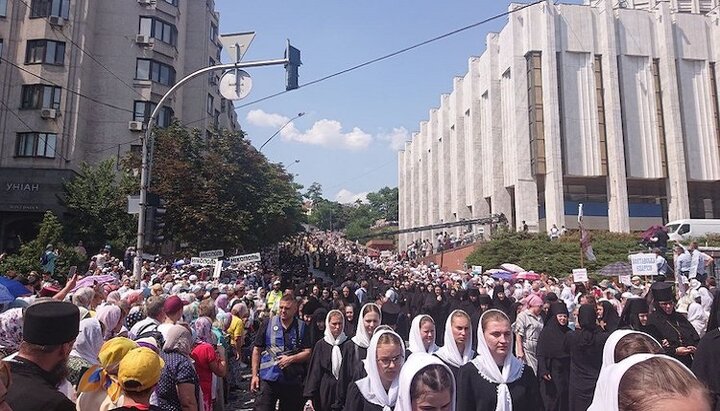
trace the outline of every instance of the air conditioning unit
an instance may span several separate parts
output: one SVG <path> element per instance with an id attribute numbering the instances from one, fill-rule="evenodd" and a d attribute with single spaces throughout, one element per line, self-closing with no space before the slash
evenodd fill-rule
<path id="1" fill-rule="evenodd" d="M 57 116 L 57 111 L 54 109 L 47 108 L 45 109 L 41 109 L 40 114 L 43 119 L 55 119 Z"/>
<path id="2" fill-rule="evenodd" d="M 60 27 L 64 26 L 65 22 L 64 18 L 57 16 L 50 16 L 48 19 L 49 23 L 54 26 L 58 26 Z"/>
<path id="3" fill-rule="evenodd" d="M 137 34 L 135 39 L 136 43 L 140 44 L 149 45 L 154 43 L 154 38 L 151 37 L 147 35 L 141 34 Z"/>
<path id="4" fill-rule="evenodd" d="M 144 125 L 142 122 L 138 121 L 130 121 L 128 125 L 128 129 L 131 131 L 140 132 L 138 131 L 143 131 L 144 127 Z"/>

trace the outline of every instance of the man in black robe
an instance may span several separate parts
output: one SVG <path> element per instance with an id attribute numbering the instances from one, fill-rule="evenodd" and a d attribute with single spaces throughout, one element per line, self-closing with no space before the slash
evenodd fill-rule
<path id="1" fill-rule="evenodd" d="M 689 321 L 682 315 L 675 310 L 675 305 L 672 287 L 669 283 L 654 283 L 651 289 L 654 300 L 655 311 L 649 315 L 648 321 L 657 328 L 661 338 L 660 343 L 665 350 L 666 354 L 678 360 L 690 368 L 692 365 L 694 353 L 699 342 L 699 335 Z"/>
<path id="2" fill-rule="evenodd" d="M 75 404 L 56 388 L 64 381 L 67 373 L 66 364 L 79 330 L 80 317 L 78 308 L 70 303 L 54 301 L 33 304 L 25 311 L 23 325 L 23 338 L 18 355 L 9 362 L 12 378 L 12 383 L 7 394 L 6 401 L 12 410 L 21 411 L 75 411 Z"/>

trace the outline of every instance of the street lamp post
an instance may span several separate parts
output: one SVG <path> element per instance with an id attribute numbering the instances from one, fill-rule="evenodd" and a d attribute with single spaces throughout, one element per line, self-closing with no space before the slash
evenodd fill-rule
<path id="1" fill-rule="evenodd" d="M 261 145 L 258 151 L 262 151 L 265 145 L 266 145 L 277 135 L 287 126 L 292 122 L 298 118 L 303 116 L 306 114 L 303 112 L 299 112 L 296 116 L 289 120 L 281 127 L 271 136 Z"/>
<path id="2" fill-rule="evenodd" d="M 156 118 L 164 103 L 173 93 L 192 79 L 204 74 L 215 71 L 257 67 L 275 65 L 287 65 L 292 63 L 288 51 L 285 58 L 281 59 L 258 61 L 229 63 L 202 68 L 186 76 L 179 81 L 164 94 L 155 107 L 147 121 L 146 130 L 142 139 L 142 158 L 140 192 L 140 206 L 138 218 L 138 227 L 136 249 L 137 252 L 134 263 L 134 277 L 139 285 L 140 281 L 141 269 L 145 239 L 145 222 L 147 207 L 147 193 L 149 185 L 150 143 L 152 136 L 153 126 Z M 288 50 L 292 47 L 288 43 Z M 303 115 L 305 113 L 300 113 L 299 116 Z"/>

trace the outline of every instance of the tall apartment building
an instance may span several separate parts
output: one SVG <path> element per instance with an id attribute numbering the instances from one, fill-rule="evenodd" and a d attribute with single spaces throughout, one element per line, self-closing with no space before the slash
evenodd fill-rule
<path id="1" fill-rule="evenodd" d="M 584 204 L 584 222 L 589 228 L 626 232 L 681 218 L 720 218 L 720 120 L 718 79 L 720 75 L 720 4 L 718 0 L 586 0 L 584 4 L 558 4 L 548 1 L 511 13 L 503 30 L 486 35 L 486 49 L 481 56 L 469 58 L 468 74 L 454 79 L 451 93 L 441 96 L 439 107 L 433 108 L 398 157 L 400 228 L 406 228 L 487 216 L 492 213 L 504 213 L 516 229 L 525 221 L 534 232 L 553 226 L 577 227 L 578 202 Z M 434 232 L 403 235 L 401 243 L 433 237 Z M 510 4 L 510 11 L 522 5 Z"/>
<path id="2" fill-rule="evenodd" d="M 221 45 L 218 38 L 219 16 L 210 0 L 0 0 L 0 188 L 0 249 L 17 246 L 17 241 L 46 210 L 63 213 L 58 197 L 62 192 L 62 182 L 71 177 L 83 161 L 93 163 L 109 157 L 118 157 L 130 150 L 138 150 L 144 122 L 163 94 L 179 79 L 197 69 L 220 62 Z M 238 119 L 231 102 L 222 98 L 218 90 L 219 78 L 217 74 L 195 79 L 179 90 L 161 111 L 157 122 L 160 127 L 167 126 L 173 117 L 189 127 L 210 130 L 217 128 L 239 130 Z"/>

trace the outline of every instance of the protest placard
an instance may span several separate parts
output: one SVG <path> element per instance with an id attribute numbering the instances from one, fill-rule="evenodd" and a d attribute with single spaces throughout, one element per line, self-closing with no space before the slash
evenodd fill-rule
<path id="1" fill-rule="evenodd" d="M 586 282 L 588 279 L 587 273 L 587 269 L 583 268 L 579 268 L 581 269 L 573 269 L 573 280 L 575 283 L 579 283 Z"/>
<path id="2" fill-rule="evenodd" d="M 642 276 L 653 276 L 657 275 L 656 255 L 652 253 L 642 253 L 638 254 L 633 254 L 629 256 L 632 265 L 633 275 Z"/>
<path id="3" fill-rule="evenodd" d="M 208 258 L 192 257 L 191 260 L 191 264 L 193 265 L 210 266 L 214 266 L 218 260 L 214 258 Z"/>
<path id="4" fill-rule="evenodd" d="M 199 253 L 199 257 L 202 258 L 214 258 L 216 259 L 224 256 L 224 250 L 220 249 L 218 250 L 214 250 L 200 251 Z"/>
<path id="5" fill-rule="evenodd" d="M 252 253 L 248 254 L 230 257 L 229 260 L 231 264 L 241 264 L 257 262 L 261 262 L 261 257 L 260 253 Z"/>

